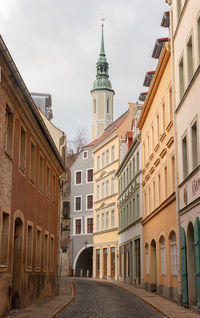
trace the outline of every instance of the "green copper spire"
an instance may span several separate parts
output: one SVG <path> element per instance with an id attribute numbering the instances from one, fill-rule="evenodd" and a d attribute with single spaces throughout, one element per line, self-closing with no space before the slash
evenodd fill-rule
<path id="1" fill-rule="evenodd" d="M 107 60 L 104 47 L 104 34 L 103 29 L 104 25 L 102 23 L 102 28 L 101 45 L 100 52 L 97 64 L 96 63 L 97 72 L 96 79 L 93 84 L 93 90 L 100 89 L 107 89 L 113 91 L 111 83 L 109 79 L 108 70 L 109 66 Z"/>

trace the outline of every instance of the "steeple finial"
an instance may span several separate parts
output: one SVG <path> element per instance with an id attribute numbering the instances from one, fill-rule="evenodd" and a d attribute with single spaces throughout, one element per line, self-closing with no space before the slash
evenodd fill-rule
<path id="1" fill-rule="evenodd" d="M 102 28 L 102 33 L 101 46 L 100 55 L 104 55 L 105 57 L 104 43 L 104 36 L 103 32 L 104 24 L 105 19 L 103 17 L 101 20 L 102 22 L 102 26 L 101 24 Z"/>

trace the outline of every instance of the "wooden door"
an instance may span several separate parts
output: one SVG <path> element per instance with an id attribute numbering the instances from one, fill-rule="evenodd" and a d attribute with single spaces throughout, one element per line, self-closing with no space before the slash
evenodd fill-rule
<path id="1" fill-rule="evenodd" d="M 114 278 L 115 276 L 115 247 L 111 247 L 111 278 Z"/>
<path id="2" fill-rule="evenodd" d="M 103 251 L 103 277 L 106 278 L 107 278 L 107 248 L 104 248 Z"/>
<path id="3" fill-rule="evenodd" d="M 187 262 L 186 245 L 186 241 L 184 228 L 181 225 L 180 229 L 181 235 L 181 264 L 182 269 L 181 273 L 182 279 L 182 302 L 185 307 L 188 307 L 188 285 L 187 268 Z"/>

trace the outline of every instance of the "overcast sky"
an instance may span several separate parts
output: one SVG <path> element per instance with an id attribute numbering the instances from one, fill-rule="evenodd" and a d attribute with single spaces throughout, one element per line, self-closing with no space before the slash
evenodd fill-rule
<path id="1" fill-rule="evenodd" d="M 92 111 L 92 101 L 90 92 L 96 75 L 96 64 L 100 48 L 101 32 L 101 19 L 103 14 L 106 20 L 104 29 L 105 49 L 109 66 L 109 73 L 112 86 L 115 91 L 114 104 L 114 119 L 126 111 L 128 102 L 137 102 L 140 93 L 147 90 L 142 86 L 146 71 L 154 70 L 157 63 L 151 56 L 155 41 L 159 37 L 168 36 L 168 31 L 160 26 L 163 12 L 169 10 L 165 0 L 63 0 L 0 0 L 0 32 L 10 52 L 29 91 L 52 94 L 53 108 L 53 123 L 61 129 L 71 138 L 79 126 L 87 127 L 89 136 Z"/>

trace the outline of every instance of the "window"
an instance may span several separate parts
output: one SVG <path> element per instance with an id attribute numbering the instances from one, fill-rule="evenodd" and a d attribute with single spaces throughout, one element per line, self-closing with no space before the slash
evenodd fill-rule
<path id="1" fill-rule="evenodd" d="M 105 183 L 103 181 L 102 186 L 102 198 L 104 198 L 105 194 Z"/>
<path id="2" fill-rule="evenodd" d="M 44 238 L 44 255 L 43 253 L 44 260 L 43 265 L 43 269 L 46 271 L 48 267 L 48 235 L 49 234 L 45 233 Z"/>
<path id="3" fill-rule="evenodd" d="M 148 210 L 150 214 L 151 211 L 151 189 L 149 185 L 148 192 Z"/>
<path id="4" fill-rule="evenodd" d="M 2 219 L 1 238 L 0 259 L 0 264 L 3 265 L 7 265 L 8 263 L 8 247 L 9 229 L 9 214 L 3 212 Z"/>
<path id="5" fill-rule="evenodd" d="M 36 150 L 35 146 L 31 141 L 30 153 L 31 151 L 30 158 L 30 180 L 33 184 L 35 181 L 35 171 L 36 155 Z"/>
<path id="6" fill-rule="evenodd" d="M 96 228 L 97 233 L 100 229 L 100 215 L 97 215 L 97 221 L 96 225 L 97 223 Z"/>
<path id="7" fill-rule="evenodd" d="M 165 196 L 165 200 L 167 197 L 167 193 L 168 195 L 167 190 L 168 181 L 167 170 L 167 166 L 165 166 L 164 169 L 164 186 L 165 194 L 164 192 Z"/>
<path id="8" fill-rule="evenodd" d="M 81 234 L 81 219 L 77 219 L 76 221 L 75 219 L 75 228 L 76 226 L 75 230 L 76 235 L 77 234 Z"/>
<path id="9" fill-rule="evenodd" d="M 166 261 L 165 246 L 165 240 L 163 236 L 161 236 L 160 241 L 161 257 L 161 272 L 162 274 L 166 274 Z"/>
<path id="10" fill-rule="evenodd" d="M 140 215 L 140 206 L 139 197 L 139 193 L 137 193 L 137 217 L 141 216 Z"/>
<path id="11" fill-rule="evenodd" d="M 162 115 L 163 129 L 163 133 L 164 133 L 166 125 L 165 114 L 165 103 L 163 103 L 162 106 Z"/>
<path id="12" fill-rule="evenodd" d="M 103 152 L 102 155 L 102 168 L 106 167 L 105 166 L 105 152 Z"/>
<path id="13" fill-rule="evenodd" d="M 137 172 L 139 172 L 140 166 L 139 156 L 139 152 L 137 152 Z"/>
<path id="14" fill-rule="evenodd" d="M 93 182 L 93 169 L 88 169 L 87 172 L 87 182 Z"/>
<path id="15" fill-rule="evenodd" d="M 6 108 L 6 127 L 5 144 L 5 150 L 10 157 L 12 157 L 13 139 L 13 114 L 10 110 L 8 106 Z"/>
<path id="16" fill-rule="evenodd" d="M 26 148 L 26 133 L 22 126 L 21 128 L 20 137 L 20 164 L 19 166 L 21 171 L 24 172 L 25 172 L 25 164 Z"/>
<path id="17" fill-rule="evenodd" d="M 176 236 L 175 232 L 172 231 L 170 234 L 169 238 L 170 238 L 171 254 L 171 267 L 172 275 L 176 275 L 177 273 L 177 253 L 176 240 Z"/>
<path id="18" fill-rule="evenodd" d="M 177 20 L 179 20 L 181 13 L 181 0 L 177 0 Z"/>
<path id="19" fill-rule="evenodd" d="M 192 36 L 191 36 L 187 44 L 187 54 L 188 70 L 188 83 L 190 82 L 193 76 L 193 51 L 192 40 Z"/>
<path id="20" fill-rule="evenodd" d="M 148 244 L 145 245 L 146 253 L 146 271 L 148 275 L 150 273 L 149 268 L 149 248 Z"/>
<path id="21" fill-rule="evenodd" d="M 109 106 L 109 97 L 107 100 L 107 113 L 111 112 L 110 111 Z"/>
<path id="22" fill-rule="evenodd" d="M 42 193 L 43 191 L 44 175 L 44 159 L 40 154 L 39 169 L 39 189 Z"/>
<path id="23" fill-rule="evenodd" d="M 101 169 L 100 168 L 100 156 L 97 156 L 97 170 Z"/>
<path id="24" fill-rule="evenodd" d="M 107 180 L 106 183 L 106 196 L 109 196 L 109 180 Z"/>
<path id="25" fill-rule="evenodd" d="M 111 151 L 111 161 L 112 163 L 115 159 L 115 146 L 112 146 Z"/>
<path id="26" fill-rule="evenodd" d="M 87 218 L 87 233 L 93 233 L 93 218 Z"/>
<path id="27" fill-rule="evenodd" d="M 88 157 L 88 151 L 83 151 L 83 159 L 87 159 Z"/>
<path id="28" fill-rule="evenodd" d="M 111 194 L 114 194 L 115 188 L 115 182 L 114 184 L 115 181 L 113 176 L 111 179 Z"/>
<path id="29" fill-rule="evenodd" d="M 28 224 L 27 235 L 27 255 L 26 264 L 28 268 L 31 268 L 32 264 L 32 250 L 33 234 L 33 229 L 32 225 Z"/>
<path id="30" fill-rule="evenodd" d="M 36 242 L 36 267 L 39 269 L 41 265 L 41 230 L 39 229 L 37 229 L 37 233 L 36 237 L 37 235 Z"/>
<path id="31" fill-rule="evenodd" d="M 96 100 L 94 98 L 93 105 L 93 111 L 95 115 L 96 113 Z"/>
<path id="32" fill-rule="evenodd" d="M 161 185 L 160 174 L 158 174 L 158 202 L 160 205 L 161 199 L 161 191 L 160 187 Z"/>
<path id="33" fill-rule="evenodd" d="M 169 108 L 170 114 L 170 121 L 172 121 L 173 117 L 172 101 L 172 87 L 170 87 L 169 92 L 169 106 L 170 110 Z"/>
<path id="34" fill-rule="evenodd" d="M 102 222 L 101 223 L 102 231 L 105 230 L 105 215 L 103 212 L 102 217 Z"/>
<path id="35" fill-rule="evenodd" d="M 175 162 L 174 155 L 171 160 L 172 174 L 172 192 L 176 191 L 175 190 Z"/>
<path id="36" fill-rule="evenodd" d="M 81 178 L 82 180 L 81 176 L 82 178 L 81 171 L 77 171 L 76 173 L 75 171 L 75 179 L 76 177 L 75 182 L 76 185 L 81 184 Z"/>
<path id="37" fill-rule="evenodd" d="M 75 197 L 75 211 L 81 211 L 81 196 L 77 196 L 79 197 Z"/>
<path id="38" fill-rule="evenodd" d="M 135 158 L 133 158 L 133 177 L 135 177 Z"/>
<path id="39" fill-rule="evenodd" d="M 156 118 L 157 132 L 157 140 L 159 143 L 159 135 L 160 131 L 159 124 L 159 114 L 157 114 Z"/>
<path id="40" fill-rule="evenodd" d="M 109 227 L 109 212 L 106 212 L 106 229 L 110 228 Z"/>
<path id="41" fill-rule="evenodd" d="M 112 210 L 111 213 L 111 228 L 114 228 L 115 224 L 115 219 L 114 210 Z"/>
<path id="42" fill-rule="evenodd" d="M 200 63 L 200 16 L 197 22 L 197 26 L 198 38 L 198 53 L 199 65 Z"/>
<path id="43" fill-rule="evenodd" d="M 111 247 L 111 271 L 114 272 L 115 270 L 115 247 Z"/>
<path id="44" fill-rule="evenodd" d="M 98 248 L 96 251 L 96 268 L 99 273 L 100 270 L 100 251 Z"/>
<path id="45" fill-rule="evenodd" d="M 151 129 L 152 143 L 152 153 L 154 149 L 154 127 L 152 123 Z"/>
<path id="46" fill-rule="evenodd" d="M 100 185 L 97 185 L 97 202 L 100 198 Z"/>
<path id="47" fill-rule="evenodd" d="M 183 168 L 183 178 L 185 179 L 187 177 L 188 173 L 188 167 L 187 152 L 187 139 L 186 134 L 182 140 L 182 152 Z"/>
<path id="48" fill-rule="evenodd" d="M 109 148 L 106 152 L 106 165 L 110 164 L 109 163 Z"/>
<path id="49" fill-rule="evenodd" d="M 92 209 L 93 209 L 93 195 L 87 195 L 87 210 Z"/>
<path id="50" fill-rule="evenodd" d="M 193 169 L 196 168 L 196 167 L 198 163 L 198 153 L 197 148 L 198 150 L 197 137 L 197 122 L 195 121 L 192 126 L 191 128 L 191 132 L 192 146 L 192 157 Z"/>
<path id="51" fill-rule="evenodd" d="M 155 200 L 156 202 L 155 197 L 156 199 L 155 190 L 155 181 L 153 181 L 153 208 L 155 208 L 156 204 L 156 203 Z"/>
<path id="52" fill-rule="evenodd" d="M 46 173 L 46 195 L 49 199 L 50 195 L 50 170 L 49 166 L 47 166 Z"/>
<path id="53" fill-rule="evenodd" d="M 52 182 L 52 200 L 54 204 L 56 201 L 56 177 L 53 173 Z"/>
<path id="54" fill-rule="evenodd" d="M 183 96 L 184 92 L 184 69 L 183 56 L 179 64 L 179 86 L 180 86 L 179 90 L 180 96 L 180 100 Z"/>
<path id="55" fill-rule="evenodd" d="M 50 269 L 53 269 L 54 267 L 54 238 L 55 237 L 51 236 L 50 243 Z"/>

